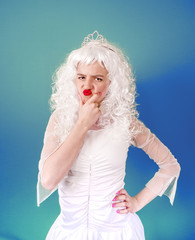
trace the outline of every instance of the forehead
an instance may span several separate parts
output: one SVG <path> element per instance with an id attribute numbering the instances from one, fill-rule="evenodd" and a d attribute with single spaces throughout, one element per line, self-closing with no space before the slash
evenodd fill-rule
<path id="1" fill-rule="evenodd" d="M 101 75 L 105 76 L 109 73 L 108 72 L 102 63 L 102 67 L 96 60 L 96 62 L 89 64 L 82 63 L 78 63 L 77 69 L 77 73 L 83 74 L 86 75 L 88 74 L 93 75 Z"/>

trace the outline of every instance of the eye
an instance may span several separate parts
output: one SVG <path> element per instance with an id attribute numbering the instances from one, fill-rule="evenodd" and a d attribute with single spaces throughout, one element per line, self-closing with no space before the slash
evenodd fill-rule
<path id="1" fill-rule="evenodd" d="M 96 78 L 96 80 L 101 82 L 102 81 L 104 80 L 101 78 Z"/>
<path id="2" fill-rule="evenodd" d="M 78 76 L 78 79 L 83 80 L 84 80 L 85 77 L 83 76 Z"/>

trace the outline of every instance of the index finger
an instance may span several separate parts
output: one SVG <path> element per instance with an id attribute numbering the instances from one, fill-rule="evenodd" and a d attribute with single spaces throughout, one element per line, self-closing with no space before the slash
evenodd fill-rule
<path id="1" fill-rule="evenodd" d="M 90 98 L 89 98 L 87 102 L 90 103 L 95 103 L 97 99 L 101 96 L 99 93 L 94 93 L 94 95 Z"/>

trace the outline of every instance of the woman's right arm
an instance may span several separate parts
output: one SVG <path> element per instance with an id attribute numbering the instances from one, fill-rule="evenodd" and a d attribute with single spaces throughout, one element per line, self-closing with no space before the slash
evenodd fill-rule
<path id="1" fill-rule="evenodd" d="M 99 118 L 101 113 L 96 102 L 99 96 L 98 94 L 94 94 L 84 105 L 80 98 L 80 103 L 79 114 L 78 119 L 68 136 L 59 148 L 52 154 L 46 159 L 43 165 L 41 173 L 41 182 L 44 187 L 49 190 L 53 190 L 57 185 L 64 177 L 68 172 L 76 159 L 82 146 L 87 132 L 90 128 Z"/>

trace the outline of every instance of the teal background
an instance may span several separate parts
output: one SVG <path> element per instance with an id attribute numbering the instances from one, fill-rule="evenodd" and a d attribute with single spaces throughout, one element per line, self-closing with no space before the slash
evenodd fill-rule
<path id="1" fill-rule="evenodd" d="M 51 77 L 56 68 L 61 64 L 67 54 L 74 49 L 79 47 L 84 37 L 96 29 L 110 41 L 117 44 L 129 57 L 137 80 L 137 90 L 139 95 L 137 101 L 141 119 L 160 139 L 164 144 L 168 146 L 181 165 L 182 169 L 175 200 L 173 208 L 166 197 L 158 197 L 138 213 L 145 228 L 146 240 L 185 240 L 195 239 L 194 214 L 195 193 L 194 188 L 194 171 L 195 163 L 194 154 L 195 116 L 194 107 L 195 83 L 194 44 L 195 2 L 187 0 L 168 1 L 140 0 L 114 0 L 84 1 L 42 0 L 26 1 L 0 0 L 0 107 L 1 111 L 0 126 L 0 155 L 1 163 L 0 186 L 0 239 L 19 240 L 43 240 L 59 212 L 57 193 L 53 195 L 38 208 L 36 204 L 36 184 L 38 171 L 37 167 L 43 142 L 43 136 L 50 113 L 48 103 L 51 92 Z M 134 195 L 143 188 L 145 183 L 151 178 L 157 169 L 155 165 L 142 150 L 130 148 L 127 163 L 125 187 L 129 194 Z"/>

